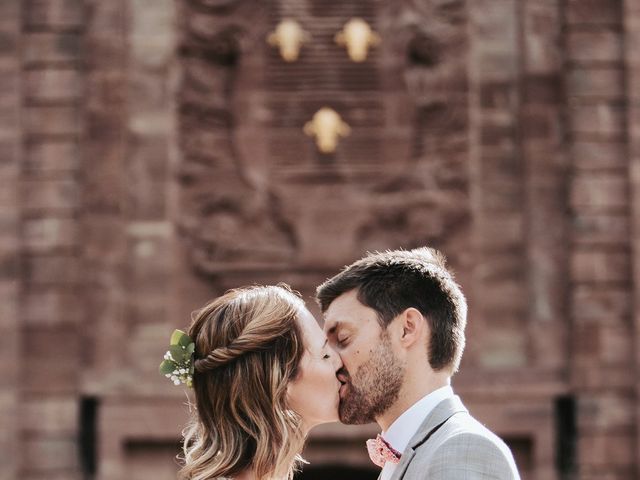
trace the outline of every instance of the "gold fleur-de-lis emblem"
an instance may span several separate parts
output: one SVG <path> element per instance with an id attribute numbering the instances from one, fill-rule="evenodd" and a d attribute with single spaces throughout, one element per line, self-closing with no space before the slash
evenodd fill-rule
<path id="1" fill-rule="evenodd" d="M 302 45 L 306 42 L 310 40 L 310 36 L 302 27 L 298 22 L 292 19 L 286 18 L 281 21 L 276 27 L 275 31 L 268 35 L 267 42 L 274 47 L 278 47 L 281 57 L 287 62 L 293 62 L 298 59 Z"/>
<path id="2" fill-rule="evenodd" d="M 344 122 L 338 113 L 334 110 L 328 107 L 323 107 L 314 114 L 311 121 L 307 122 L 304 127 L 304 133 L 315 138 L 317 147 L 319 151 L 326 154 L 332 153 L 336 150 L 338 139 L 349 135 L 351 130 L 348 124 Z"/>
<path id="3" fill-rule="evenodd" d="M 362 18 L 353 18 L 344 25 L 343 30 L 335 35 L 334 39 L 338 45 L 346 47 L 350 59 L 354 62 L 362 62 L 366 60 L 368 53 L 370 47 L 377 46 L 381 40 L 379 35 L 373 31 L 369 25 Z"/>

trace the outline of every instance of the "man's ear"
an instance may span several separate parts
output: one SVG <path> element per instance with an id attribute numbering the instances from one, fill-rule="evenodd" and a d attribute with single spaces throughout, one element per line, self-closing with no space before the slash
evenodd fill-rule
<path id="1" fill-rule="evenodd" d="M 402 333 L 400 341 L 403 346 L 408 348 L 418 342 L 425 344 L 422 340 L 425 334 L 428 334 L 428 326 L 426 320 L 420 311 L 412 307 L 403 311 L 400 316 L 401 321 Z"/>

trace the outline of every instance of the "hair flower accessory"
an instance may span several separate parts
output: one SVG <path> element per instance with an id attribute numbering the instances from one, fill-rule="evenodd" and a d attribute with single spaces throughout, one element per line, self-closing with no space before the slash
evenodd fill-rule
<path id="1" fill-rule="evenodd" d="M 181 330 L 176 329 L 171 336 L 169 350 L 165 353 L 164 358 L 159 367 L 160 373 L 171 380 L 175 385 L 186 384 L 191 389 L 194 370 L 194 358 L 195 344 L 189 336 Z"/>

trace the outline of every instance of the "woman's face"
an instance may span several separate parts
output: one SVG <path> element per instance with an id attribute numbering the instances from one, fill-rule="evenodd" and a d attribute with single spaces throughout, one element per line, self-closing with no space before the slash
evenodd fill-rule
<path id="1" fill-rule="evenodd" d="M 297 377 L 288 385 L 288 398 L 291 408 L 301 416 L 306 430 L 323 423 L 338 421 L 339 391 L 341 384 L 335 373 L 343 366 L 339 356 L 329 345 L 326 336 L 312 315 L 306 308 L 302 308 L 299 315 L 299 324 L 301 328 L 305 347 L 305 352 L 302 357 Z"/>

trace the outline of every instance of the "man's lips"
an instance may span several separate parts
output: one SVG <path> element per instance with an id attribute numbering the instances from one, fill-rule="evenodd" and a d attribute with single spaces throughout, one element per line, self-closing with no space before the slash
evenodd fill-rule
<path id="1" fill-rule="evenodd" d="M 345 382 L 341 382 L 341 385 L 339 389 L 339 395 L 341 399 L 344 395 L 345 390 L 346 391 L 348 384 Z"/>

